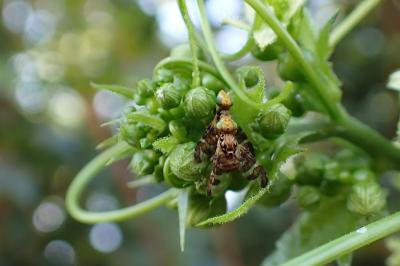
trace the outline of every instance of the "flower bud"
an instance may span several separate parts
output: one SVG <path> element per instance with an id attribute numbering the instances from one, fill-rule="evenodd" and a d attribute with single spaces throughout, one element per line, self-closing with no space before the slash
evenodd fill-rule
<path id="1" fill-rule="evenodd" d="M 299 205 L 304 208 L 309 208 L 314 206 L 319 202 L 320 198 L 321 197 L 319 192 L 318 189 L 312 186 L 301 186 L 297 196 L 297 200 Z"/>
<path id="2" fill-rule="evenodd" d="M 171 70 L 164 68 L 160 68 L 159 70 L 158 68 L 153 77 L 153 80 L 159 85 L 161 85 L 165 83 L 172 82 L 173 82 L 173 73 Z"/>
<path id="3" fill-rule="evenodd" d="M 180 121 L 176 120 L 173 120 L 169 122 L 169 130 L 174 137 L 180 141 L 184 141 L 187 134 L 187 131 L 185 127 Z"/>
<path id="4" fill-rule="evenodd" d="M 216 93 L 217 93 L 222 89 L 224 88 L 224 84 L 222 82 L 212 75 L 207 73 L 204 73 L 202 77 L 202 85 L 207 88 L 214 91 Z"/>
<path id="5" fill-rule="evenodd" d="M 278 72 L 280 76 L 283 80 L 288 80 L 296 82 L 301 82 L 305 80 L 305 77 L 300 67 L 300 66 L 295 60 L 289 53 L 281 53 L 279 57 L 278 64 Z"/>
<path id="6" fill-rule="evenodd" d="M 215 108 L 216 104 L 216 97 L 214 92 L 203 87 L 197 87 L 197 88 L 190 90 L 186 95 L 184 102 L 184 106 L 187 116 L 193 118 L 201 118 L 205 117 L 210 114 L 213 109 Z"/>
<path id="7" fill-rule="evenodd" d="M 189 199 L 189 206 L 187 216 L 187 224 L 191 226 L 195 226 L 201 222 L 211 217 L 217 216 L 222 214 L 226 212 L 226 206 L 227 206 L 225 198 L 223 196 L 215 198 L 210 199 L 209 197 L 196 194 L 192 193 Z"/>
<path id="8" fill-rule="evenodd" d="M 164 163 L 163 168 L 163 176 L 166 183 L 171 186 L 177 188 L 183 188 L 188 183 L 181 179 L 180 179 L 175 175 L 172 172 L 170 166 L 170 159 L 168 156 Z"/>
<path id="9" fill-rule="evenodd" d="M 156 96 L 157 102 L 161 105 L 163 109 L 167 110 L 176 107 L 180 104 L 181 98 L 182 98 L 175 86 L 174 84 L 170 83 L 166 83 L 159 88 L 158 88 L 156 92 Z"/>
<path id="10" fill-rule="evenodd" d="M 191 142 L 187 143 L 178 145 L 171 153 L 169 157 L 170 161 L 170 166 L 172 173 L 176 175 L 177 177 L 186 181 L 195 181 L 199 179 L 202 175 L 205 169 L 206 165 L 205 163 L 196 163 L 194 156 L 195 143 Z"/>
<path id="11" fill-rule="evenodd" d="M 140 141 L 140 139 L 144 137 L 146 135 L 146 131 L 144 128 L 137 124 L 131 123 L 122 123 L 120 127 L 120 137 L 125 141 L 132 146 L 137 147 L 139 147 Z"/>
<path id="12" fill-rule="evenodd" d="M 295 180 L 298 184 L 305 185 L 312 185 L 319 186 L 322 180 L 326 169 L 325 166 L 329 161 L 329 157 L 323 154 L 312 154 L 306 158 L 302 157 L 302 160 L 296 161 L 296 165 L 298 166 L 296 175 Z"/>
<path id="13" fill-rule="evenodd" d="M 130 167 L 134 173 L 135 173 L 139 176 L 147 175 L 152 173 L 154 169 L 154 167 L 158 159 L 158 156 L 156 152 L 152 150 L 143 150 L 135 153 L 132 158 L 130 165 Z"/>
<path id="14" fill-rule="evenodd" d="M 257 45 L 254 46 L 251 51 L 252 55 L 256 58 L 262 61 L 271 61 L 277 59 L 279 55 L 283 50 L 283 49 L 282 45 L 278 42 L 275 42 L 262 49 Z"/>
<path id="15" fill-rule="evenodd" d="M 374 214 L 378 212 L 384 208 L 386 204 L 386 194 L 379 185 L 374 181 L 367 181 L 365 182 L 361 182 L 353 185 L 351 194 L 348 196 L 347 206 L 349 210 L 355 213 L 363 215 L 369 215 Z"/>
<path id="16" fill-rule="evenodd" d="M 143 79 L 145 80 L 140 80 L 137 84 L 137 88 L 138 92 L 141 96 L 148 97 L 154 94 L 154 88 L 151 81 L 147 79 Z"/>
<path id="17" fill-rule="evenodd" d="M 288 124 L 290 117 L 290 112 L 284 105 L 280 104 L 275 104 L 268 109 L 261 112 L 258 116 L 257 121 L 261 130 L 261 134 L 265 137 L 269 139 L 273 139 L 284 133 Z"/>

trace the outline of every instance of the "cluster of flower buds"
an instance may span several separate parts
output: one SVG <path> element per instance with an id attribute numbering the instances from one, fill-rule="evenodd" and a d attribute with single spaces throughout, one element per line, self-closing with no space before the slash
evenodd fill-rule
<path id="1" fill-rule="evenodd" d="M 377 214 L 385 208 L 386 204 L 386 193 L 378 183 L 375 174 L 369 170 L 369 161 L 355 154 L 350 150 L 343 150 L 333 158 L 328 157 L 327 155 L 315 153 L 300 158 L 296 161 L 297 167 L 297 172 L 294 180 L 300 187 L 297 197 L 299 205 L 305 208 L 313 208 L 325 196 L 332 196 L 340 194 L 347 195 L 347 207 L 349 211 L 361 215 L 367 216 Z"/>

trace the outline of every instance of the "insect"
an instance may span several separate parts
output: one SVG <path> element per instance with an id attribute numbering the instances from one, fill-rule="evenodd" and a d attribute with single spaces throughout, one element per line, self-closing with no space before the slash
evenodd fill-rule
<path id="1" fill-rule="evenodd" d="M 219 184 L 218 176 L 224 173 L 230 172 L 238 170 L 249 180 L 260 178 L 261 187 L 267 187 L 268 181 L 265 170 L 261 165 L 257 163 L 252 145 L 247 139 L 243 131 L 236 124 L 231 115 L 229 110 L 232 105 L 231 97 L 223 90 L 218 93 L 217 100 L 218 108 L 216 114 L 204 133 L 202 137 L 197 144 L 195 150 L 195 160 L 199 162 L 210 158 L 213 166 L 207 186 L 207 194 L 211 197 L 211 189 L 213 185 Z"/>

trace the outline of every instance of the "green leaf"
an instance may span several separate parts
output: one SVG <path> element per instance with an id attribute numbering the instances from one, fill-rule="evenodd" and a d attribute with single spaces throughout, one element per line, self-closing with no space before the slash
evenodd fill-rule
<path id="1" fill-rule="evenodd" d="M 320 59 L 321 60 L 327 60 L 334 49 L 329 45 L 329 39 L 331 31 L 333 27 L 333 25 L 337 17 L 338 12 L 336 12 L 325 24 L 321 29 L 316 43 L 316 54 Z"/>
<path id="2" fill-rule="evenodd" d="M 130 99 L 133 99 L 134 95 L 134 90 L 130 88 L 124 86 L 109 84 L 97 84 L 92 82 L 90 83 L 93 88 L 100 90 L 107 90 L 121 95 Z"/>
<path id="3" fill-rule="evenodd" d="M 213 224 L 221 224 L 229 222 L 234 220 L 245 214 L 268 190 L 268 188 L 260 188 L 255 194 L 255 195 L 249 198 L 238 208 L 232 211 L 219 216 L 213 217 L 206 220 L 198 224 L 197 226 L 203 226 Z"/>
<path id="4" fill-rule="evenodd" d="M 303 213 L 296 221 L 287 232 L 286 231 L 276 244 L 276 250 L 264 260 L 262 266 L 269 266 L 280 265 L 286 261 L 340 236 L 341 236 L 357 228 L 360 224 L 362 218 L 349 212 L 346 207 L 346 199 L 345 195 L 341 195 L 334 198 L 325 198 L 318 207 L 317 209 Z"/>
<path id="5" fill-rule="evenodd" d="M 96 149 L 100 150 L 101 149 L 107 148 L 117 143 L 118 141 L 118 135 L 114 135 L 106 139 L 99 143 L 96 147 Z"/>
<path id="6" fill-rule="evenodd" d="M 154 115 L 151 115 L 145 112 L 141 111 L 137 111 L 126 115 L 127 120 L 130 122 L 140 122 L 147 126 L 148 126 L 157 130 L 160 132 L 164 131 L 166 124 L 162 119 Z"/>
<path id="7" fill-rule="evenodd" d="M 265 81 L 264 74 L 261 68 L 257 66 L 243 66 L 236 70 L 240 90 L 256 103 L 262 103 L 264 98 L 265 92 Z M 252 131 L 250 128 L 250 124 L 254 121 L 257 116 L 259 112 L 259 109 L 248 105 L 247 101 L 242 101 L 242 99 L 235 94 L 233 96 L 233 105 L 231 109 L 234 118 L 237 122 L 242 128 L 248 137 L 251 137 L 250 134 Z M 244 109 L 247 112 L 243 112 Z"/>
<path id="8" fill-rule="evenodd" d="M 160 138 L 153 142 L 153 148 L 154 148 L 160 151 L 165 154 L 167 154 L 171 152 L 179 143 L 179 142 L 175 137 L 171 136 L 167 136 L 167 137 Z"/>
<path id="9" fill-rule="evenodd" d="M 389 76 L 389 79 L 387 85 L 388 88 L 399 91 L 400 93 L 400 69 L 398 69 Z"/>
<path id="10" fill-rule="evenodd" d="M 186 222 L 188 210 L 188 202 L 189 194 L 188 189 L 182 189 L 179 191 L 178 198 L 178 207 L 179 223 L 180 243 L 180 247 L 182 252 L 184 251 L 185 239 Z"/>

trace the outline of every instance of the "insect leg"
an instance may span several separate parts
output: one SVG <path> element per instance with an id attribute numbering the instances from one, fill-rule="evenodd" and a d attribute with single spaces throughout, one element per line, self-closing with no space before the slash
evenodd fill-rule
<path id="1" fill-rule="evenodd" d="M 200 162 L 204 159 L 209 159 L 214 153 L 216 148 L 217 142 L 217 134 L 216 130 L 215 125 L 219 119 L 220 115 L 219 111 L 215 116 L 213 120 L 207 128 L 202 137 L 198 142 L 195 149 L 195 161 Z"/>
<path id="2" fill-rule="evenodd" d="M 241 164 L 239 169 L 248 180 L 253 180 L 259 177 L 260 181 L 261 187 L 266 187 L 268 183 L 268 179 L 267 178 L 265 169 L 258 163 L 257 162 L 255 157 L 251 149 L 249 148 L 252 146 L 247 146 L 242 144 L 241 146 L 240 144 L 240 154 Z M 251 145 L 250 142 L 249 145 Z"/>
<path id="3" fill-rule="evenodd" d="M 207 187 L 207 195 L 210 196 L 211 196 L 211 192 L 212 186 L 218 185 L 220 182 L 221 181 L 217 179 L 217 176 L 221 175 L 223 173 L 218 168 L 214 166 L 214 167 L 210 175 L 210 176 Z"/>

